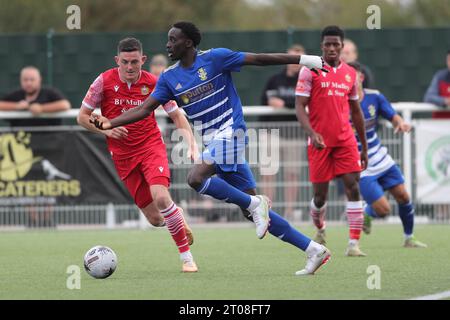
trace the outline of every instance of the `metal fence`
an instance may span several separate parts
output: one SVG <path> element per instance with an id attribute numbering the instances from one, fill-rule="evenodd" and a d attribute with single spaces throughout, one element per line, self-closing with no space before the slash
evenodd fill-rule
<path id="1" fill-rule="evenodd" d="M 305 134 L 296 121 L 283 122 L 259 121 L 260 113 L 246 108 L 247 127 L 251 130 L 255 129 L 260 139 L 267 139 L 259 129 L 278 129 L 280 137 L 280 155 L 279 170 L 272 176 L 262 175 L 259 163 L 249 163 L 256 180 L 259 192 L 271 196 L 273 209 L 293 222 L 309 222 L 309 204 L 312 198 L 312 188 L 309 177 Z M 111 228 L 148 227 L 149 225 L 137 207 L 132 204 L 118 204 L 113 202 L 108 204 L 66 206 L 62 205 L 32 206 L 0 206 L 0 229 L 21 229 L 39 227 L 77 228 Z M 159 122 L 167 147 L 172 180 L 170 189 L 173 199 L 183 208 L 188 220 L 192 223 L 213 222 L 231 222 L 246 221 L 237 206 L 215 200 L 207 196 L 199 195 L 187 185 L 186 178 L 192 164 L 172 164 L 170 155 L 178 143 L 170 139 L 174 126 L 161 118 Z M 411 169 L 414 163 L 413 151 L 414 143 L 414 134 L 406 138 L 399 134 L 394 134 L 391 125 L 386 122 L 381 122 L 378 134 L 393 158 L 402 168 L 406 168 L 405 177 L 407 181 L 406 185 L 412 187 L 411 193 L 414 201 L 415 177 Z M 346 220 L 345 209 L 345 197 L 342 186 L 335 180 L 330 183 L 327 217 L 328 221 L 342 221 Z M 449 205 L 424 205 L 416 202 L 416 221 L 446 222 L 450 220 Z M 391 221 L 397 221 L 397 207 L 393 199 L 389 198 L 392 205 Z M 247 150 L 247 155 L 256 153 L 254 146 L 250 143 Z M 405 116 L 411 121 L 411 112 Z M 405 143 L 412 144 L 405 147 Z"/>

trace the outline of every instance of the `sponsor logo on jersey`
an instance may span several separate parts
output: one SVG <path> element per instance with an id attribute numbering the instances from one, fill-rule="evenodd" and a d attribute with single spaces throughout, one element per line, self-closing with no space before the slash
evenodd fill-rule
<path id="1" fill-rule="evenodd" d="M 164 168 L 161 166 L 158 168 L 161 173 L 162 173 Z"/>
<path id="2" fill-rule="evenodd" d="M 200 68 L 200 70 L 199 68 L 197 72 L 198 74 L 200 79 L 203 81 L 207 80 L 207 73 L 204 68 Z"/>
<path id="3" fill-rule="evenodd" d="M 188 91 L 180 96 L 180 98 L 184 106 L 185 105 L 195 102 L 213 93 L 215 89 L 214 90 L 214 85 L 211 83 L 205 83 L 193 89 Z"/>
<path id="4" fill-rule="evenodd" d="M 119 87 L 120 86 L 116 85 L 114 87 L 115 92 L 118 92 Z"/>
<path id="5" fill-rule="evenodd" d="M 182 88 L 182 86 L 179 82 L 175 88 L 177 90 L 183 89 Z"/>

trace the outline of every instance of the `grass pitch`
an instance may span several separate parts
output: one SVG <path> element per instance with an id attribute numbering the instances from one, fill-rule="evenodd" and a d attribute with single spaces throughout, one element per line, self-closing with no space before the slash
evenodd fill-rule
<path id="1" fill-rule="evenodd" d="M 403 239 L 401 226 L 375 225 L 371 236 L 363 236 L 361 244 L 368 257 L 349 258 L 344 256 L 348 232 L 346 226 L 328 227 L 328 246 L 333 254 L 331 260 L 315 276 L 295 277 L 294 272 L 304 267 L 305 255 L 297 249 L 269 235 L 263 240 L 257 240 L 253 227 L 249 224 L 248 228 L 226 228 L 194 227 L 195 241 L 192 249 L 200 271 L 196 274 L 181 274 L 178 253 L 167 231 L 163 229 L 142 231 L 36 231 L 0 233 L 0 299 L 221 299 L 405 299 L 450 290 L 450 225 L 420 225 L 415 227 L 415 235 L 430 246 L 426 249 L 406 249 L 402 247 Z M 88 249 L 97 244 L 109 246 L 117 253 L 119 262 L 115 273 L 109 278 L 102 280 L 93 279 L 83 270 L 83 256 Z M 81 289 L 70 290 L 65 286 L 69 276 L 66 272 L 69 265 L 78 265 L 81 270 Z M 379 266 L 381 273 L 381 289 L 367 289 L 369 275 L 367 271 L 370 265 Z M 314 232 L 312 227 L 300 227 L 310 237 Z"/>

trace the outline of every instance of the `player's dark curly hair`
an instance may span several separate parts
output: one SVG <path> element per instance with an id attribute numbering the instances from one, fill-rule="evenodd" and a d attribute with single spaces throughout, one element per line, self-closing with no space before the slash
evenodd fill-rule
<path id="1" fill-rule="evenodd" d="M 332 26 L 328 26 L 323 29 L 321 35 L 321 40 L 323 40 L 325 36 L 339 36 L 342 42 L 344 40 L 345 36 L 344 31 L 339 27 L 335 25 L 330 25 Z"/>
<path id="2" fill-rule="evenodd" d="M 182 30 L 183 34 L 188 38 L 193 41 L 194 47 L 196 47 L 200 44 L 201 40 L 201 35 L 200 31 L 193 23 L 184 21 L 181 21 L 174 24 L 173 23 L 173 27 Z"/>
<path id="3" fill-rule="evenodd" d="M 142 53 L 143 51 L 142 47 L 142 43 L 137 39 L 132 37 L 128 37 L 123 39 L 119 42 L 117 49 L 118 54 L 121 52 L 129 52 L 138 51 Z"/>

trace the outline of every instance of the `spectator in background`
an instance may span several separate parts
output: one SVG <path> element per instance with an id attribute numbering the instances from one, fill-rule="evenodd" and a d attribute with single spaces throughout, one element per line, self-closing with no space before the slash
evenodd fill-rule
<path id="1" fill-rule="evenodd" d="M 161 54 L 157 54 L 151 59 L 149 67 L 149 71 L 158 78 L 159 78 L 160 74 L 166 69 L 168 65 L 168 61 L 165 55 Z"/>
<path id="2" fill-rule="evenodd" d="M 347 38 L 344 41 L 344 46 L 341 53 L 341 59 L 346 63 L 358 62 L 360 64 L 362 72 L 364 76 L 363 88 L 375 88 L 375 83 L 373 74 L 369 67 L 360 63 L 358 60 L 358 49 L 355 43 L 351 40 Z"/>
<path id="3" fill-rule="evenodd" d="M 0 101 L 0 111 L 23 111 L 27 110 L 36 116 L 42 113 L 56 112 L 70 109 L 71 106 L 69 102 L 57 89 L 42 87 L 42 79 L 39 70 L 33 66 L 27 66 L 22 69 L 20 73 L 20 82 L 21 88 L 6 95 Z M 53 205 L 49 203 L 42 206 L 27 206 L 25 209 L 29 216 L 27 223 L 29 227 L 54 227 L 53 212 Z M 31 126 L 58 125 L 62 123 L 61 119 L 29 118 L 17 119 L 10 120 L 11 126 Z"/>
<path id="4" fill-rule="evenodd" d="M 35 116 L 45 113 L 57 112 L 67 110 L 71 108 L 70 102 L 55 88 L 42 87 L 42 78 L 39 70 L 33 66 L 27 66 L 22 69 L 20 75 L 20 82 L 21 88 L 4 96 L 0 101 L 0 111 L 9 111 L 28 110 Z M 58 125 L 62 123 L 61 119 L 48 119 L 30 118 L 28 119 L 16 119 L 10 121 L 11 126 L 29 126 Z"/>
<path id="5" fill-rule="evenodd" d="M 439 70 L 435 73 L 429 86 L 425 94 L 424 98 L 424 102 L 432 103 L 447 110 L 450 106 L 450 49 L 447 53 L 446 60 L 447 68 Z M 432 115 L 433 118 L 441 118 L 450 119 L 450 111 L 448 112 L 433 112 Z"/>
<path id="6" fill-rule="evenodd" d="M 285 215 L 288 220 L 295 220 L 294 214 L 295 206 L 298 197 L 299 169 L 299 164 L 301 160 L 301 154 L 302 146 L 299 146 L 298 139 L 294 133 L 293 129 L 291 130 L 287 127 L 281 126 L 279 131 L 280 135 L 280 160 L 284 163 L 283 172 L 284 175 L 283 180 L 286 185 L 284 189 L 284 195 Z M 267 82 L 263 91 L 261 99 L 261 104 L 271 106 L 274 110 L 295 109 L 295 89 L 297 82 L 299 72 L 302 66 L 298 64 L 286 65 L 283 71 L 272 76 Z M 275 182 L 276 175 L 262 175 L 261 178 L 263 194 L 267 195 L 271 199 L 276 199 L 275 194 L 275 187 L 270 185 Z M 261 121 L 294 122 L 296 126 L 297 119 L 294 113 L 293 115 L 281 115 L 266 117 L 262 117 Z M 288 54 L 305 54 L 305 48 L 298 44 L 293 44 L 287 51 Z M 271 141 L 270 137 L 267 137 L 267 142 Z"/>
<path id="7" fill-rule="evenodd" d="M 429 86 L 425 94 L 424 98 L 424 102 L 431 103 L 436 105 L 444 109 L 449 109 L 450 105 L 450 48 L 447 53 L 446 60 L 447 68 L 439 70 L 435 73 Z M 435 205 L 434 210 L 438 219 L 442 218 L 447 219 L 450 217 L 450 206 L 445 204 L 440 205 Z M 432 112 L 432 119 L 450 119 L 450 111 L 446 112 L 438 111 L 440 112 Z"/>

